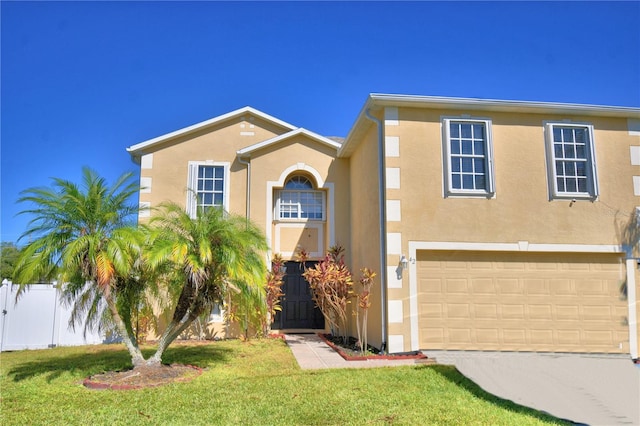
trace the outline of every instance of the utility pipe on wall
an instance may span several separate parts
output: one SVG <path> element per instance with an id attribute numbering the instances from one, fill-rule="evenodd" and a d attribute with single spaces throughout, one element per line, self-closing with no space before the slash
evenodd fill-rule
<path id="1" fill-rule="evenodd" d="M 250 221 L 250 197 L 251 175 L 251 165 L 250 158 L 247 162 L 241 159 L 243 158 L 237 157 L 238 161 L 242 164 L 247 166 L 247 177 L 246 182 L 247 180 L 246 186 L 247 184 L 246 191 L 246 219 Z"/>
<path id="2" fill-rule="evenodd" d="M 378 153 L 379 157 L 378 168 L 379 206 L 380 228 L 380 259 L 381 271 L 380 275 L 381 289 L 381 312 L 382 338 L 381 349 L 384 354 L 388 353 L 387 343 L 388 339 L 387 320 L 387 286 L 386 282 L 387 266 L 386 205 L 386 196 L 385 185 L 386 179 L 385 160 L 384 129 L 381 121 L 374 116 L 370 114 L 370 108 L 366 108 L 365 113 L 366 117 L 377 125 L 378 133 Z"/>

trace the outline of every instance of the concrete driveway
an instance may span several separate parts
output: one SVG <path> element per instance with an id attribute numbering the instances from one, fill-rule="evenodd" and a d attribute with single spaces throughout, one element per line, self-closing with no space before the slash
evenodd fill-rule
<path id="1" fill-rule="evenodd" d="M 640 425 L 640 369 L 631 362 L 630 356 L 578 354 L 448 351 L 423 351 L 430 357 L 435 357 L 438 363 L 455 365 L 459 371 L 489 393 L 576 423 L 582 423 L 592 425 L 612 425 L 617 424 Z"/>

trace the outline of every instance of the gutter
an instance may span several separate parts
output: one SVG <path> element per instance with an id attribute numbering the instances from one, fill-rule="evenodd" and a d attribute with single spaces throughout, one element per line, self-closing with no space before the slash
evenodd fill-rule
<path id="1" fill-rule="evenodd" d="M 385 159 L 384 130 L 382 122 L 370 114 L 370 107 L 365 110 L 365 117 L 377 124 L 378 133 L 378 152 L 379 158 L 378 167 L 379 207 L 380 229 L 380 261 L 381 271 L 380 275 L 381 291 L 381 323 L 382 337 L 381 350 L 384 354 L 388 354 L 387 343 L 388 339 L 387 320 L 387 286 L 386 282 L 387 260 L 387 240 L 386 236 L 387 232 L 386 223 L 386 193 L 385 188 L 386 176 L 386 172 L 384 163 Z"/>

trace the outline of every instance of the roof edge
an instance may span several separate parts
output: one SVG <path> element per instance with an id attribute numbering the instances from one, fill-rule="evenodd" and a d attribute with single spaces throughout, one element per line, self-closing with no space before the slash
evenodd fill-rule
<path id="1" fill-rule="evenodd" d="M 238 116 L 242 114 L 250 113 L 263 119 L 290 130 L 298 128 L 293 125 L 249 106 L 247 106 L 233 111 L 183 128 L 139 143 L 126 148 L 127 152 L 134 156 L 144 149 L 171 139 L 177 137 L 191 133 L 208 126 L 213 125 Z"/>
<path id="2" fill-rule="evenodd" d="M 303 128 L 299 128 L 252 145 L 245 147 L 235 152 L 238 157 L 250 157 L 252 153 L 266 147 L 277 143 L 292 137 L 302 134 L 318 142 L 338 150 L 341 146 L 341 144 L 328 138 Z"/>

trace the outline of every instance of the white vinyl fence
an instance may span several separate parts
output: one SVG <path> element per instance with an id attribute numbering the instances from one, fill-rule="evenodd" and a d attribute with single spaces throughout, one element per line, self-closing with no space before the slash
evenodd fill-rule
<path id="1" fill-rule="evenodd" d="M 79 324 L 74 332 L 68 325 L 72 310 L 60 301 L 58 289 L 52 284 L 33 284 L 20 298 L 16 305 L 15 300 L 18 286 L 5 279 L 0 286 L 0 309 L 2 309 L 0 316 L 0 351 L 48 348 L 58 346 L 71 346 L 91 344 L 100 344 L 106 341 L 105 336 L 101 336 L 97 333 L 88 331 L 83 337 L 83 326 Z"/>

